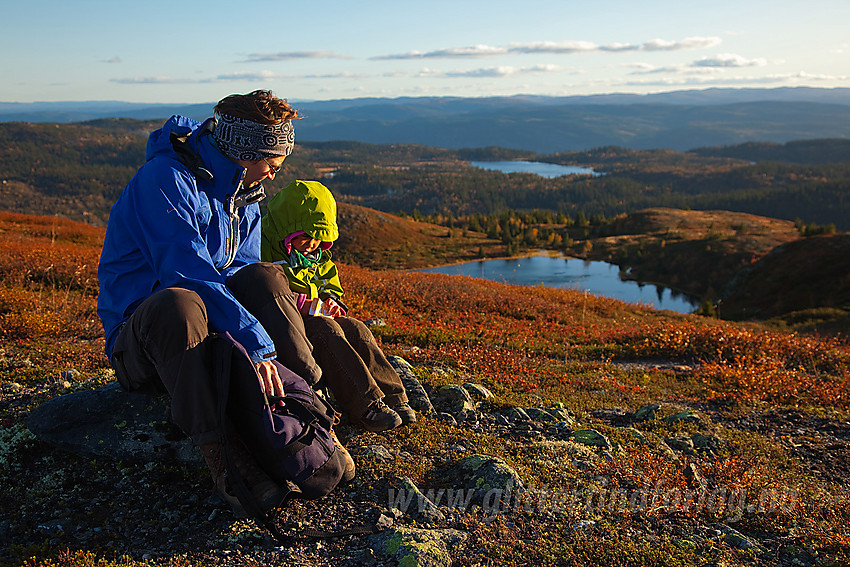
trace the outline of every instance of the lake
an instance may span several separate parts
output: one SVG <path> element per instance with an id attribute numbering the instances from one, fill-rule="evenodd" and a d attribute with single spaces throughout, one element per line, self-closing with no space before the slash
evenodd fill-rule
<path id="1" fill-rule="evenodd" d="M 699 306 L 696 299 L 660 286 L 621 280 L 619 267 L 610 263 L 563 257 L 542 252 L 536 255 L 520 258 L 474 261 L 461 264 L 431 268 L 417 271 L 455 275 L 463 275 L 511 284 L 530 286 L 540 285 L 557 288 L 571 288 L 632 303 L 640 303 L 653 306 L 658 309 L 667 309 L 683 313 L 691 313 Z"/>
<path id="2" fill-rule="evenodd" d="M 591 169 L 577 166 L 568 166 L 556 164 L 540 162 L 522 161 L 470 161 L 472 166 L 484 169 L 500 171 L 504 173 L 515 173 L 519 172 L 528 173 L 532 173 L 543 177 L 552 178 L 568 175 L 587 175 L 598 176 L 603 175 Z"/>

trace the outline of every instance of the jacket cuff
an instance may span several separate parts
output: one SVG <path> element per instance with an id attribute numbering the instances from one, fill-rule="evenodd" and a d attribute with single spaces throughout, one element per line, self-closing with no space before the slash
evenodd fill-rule
<path id="1" fill-rule="evenodd" d="M 254 364 L 258 364 L 265 361 L 274 360 L 276 357 L 276 351 L 273 349 L 264 349 L 249 353 L 250 358 Z"/>

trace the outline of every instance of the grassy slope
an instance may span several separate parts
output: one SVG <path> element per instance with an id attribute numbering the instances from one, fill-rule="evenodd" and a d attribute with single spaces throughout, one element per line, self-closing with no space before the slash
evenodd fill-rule
<path id="1" fill-rule="evenodd" d="M 756 318 L 778 318 L 789 323 L 807 321 L 814 323 L 820 318 L 845 318 L 850 307 L 850 234 L 816 236 L 790 242 L 776 249 L 738 275 L 723 299 L 722 310 L 724 317 L 737 319 Z"/>
<path id="2" fill-rule="evenodd" d="M 792 410 L 835 428 L 848 418 L 850 350 L 834 340 L 821 341 L 746 325 L 657 311 L 567 290 L 513 287 L 486 281 L 429 274 L 376 271 L 344 264 L 341 268 L 350 306 L 358 318 L 382 317 L 388 324 L 375 330 L 387 352 L 410 359 L 427 388 L 451 382 L 483 382 L 496 394 L 487 409 L 564 404 L 577 417 L 576 427 L 595 427 L 617 444 L 611 452 L 595 451 L 590 470 L 570 453 L 573 445 L 471 430 L 424 417 L 416 426 L 379 437 L 347 430 L 346 441 L 352 448 L 378 442 L 413 456 L 386 464 L 360 460 L 360 475 L 345 495 L 358 502 L 377 484 L 396 475 L 410 476 L 422 489 L 445 488 L 446 474 L 459 457 L 450 447 L 460 442 L 471 450 L 502 457 L 532 486 L 591 488 L 603 486 L 632 490 L 645 486 L 687 490 L 694 469 L 713 487 L 762 494 L 766 490 L 792 490 L 799 498 L 792 508 L 753 509 L 735 523 L 721 505 L 683 513 L 662 506 L 641 512 L 602 509 L 575 517 L 513 510 L 491 523 L 471 512 L 456 521 L 472 538 L 453 560 L 460 565 L 494 561 L 501 565 L 541 564 L 630 565 L 776 564 L 815 557 L 836 565 L 850 561 L 847 469 L 830 465 L 835 454 L 846 458 L 847 448 L 839 439 L 823 453 L 800 453 L 796 448 L 814 442 L 794 428 L 773 433 L 741 424 L 751 417 Z M 95 311 L 95 268 L 103 230 L 63 220 L 0 213 L 0 386 L 3 392 L 32 392 L 31 396 L 4 397 L 0 407 L 0 469 L 9 482 L 0 483 L 0 516 L 15 524 L 14 540 L 26 546 L 4 551 L 39 558 L 54 557 L 73 542 L 73 534 L 38 545 L 37 526 L 51 518 L 85 484 L 61 486 L 49 495 L 28 482 L 27 466 L 37 467 L 48 451 L 36 443 L 16 441 L 28 408 L 63 391 L 58 373 L 74 367 L 81 375 L 71 377 L 70 389 L 93 388 L 109 378 Z M 699 422 L 669 423 L 661 419 L 638 423 L 633 431 L 595 417 L 595 410 L 618 407 L 632 412 L 647 403 L 660 403 L 660 418 L 686 408 L 702 416 Z M 700 435 L 716 439 L 716 450 L 668 456 L 653 439 Z M 767 549 L 764 554 L 740 549 L 715 532 L 719 521 L 757 538 Z M 101 546 L 110 539 L 110 514 L 73 520 L 104 532 Z M 152 483 L 175 476 L 146 469 L 142 474 Z M 594 520 L 590 530 L 568 529 L 578 519 Z M 54 464 L 54 475 L 77 465 L 67 460 Z M 227 519 L 217 519 L 211 527 L 227 531 Z M 127 550 L 138 559 L 143 550 Z M 97 545 L 87 551 L 104 553 Z"/>
<path id="3" fill-rule="evenodd" d="M 334 257 L 345 262 L 375 268 L 394 268 L 411 269 L 472 260 L 483 256 L 490 257 L 505 255 L 505 246 L 480 233 L 470 232 L 462 234 L 460 230 L 453 231 L 447 228 L 396 216 L 353 204 L 339 203 L 338 218 L 340 229 L 340 237 L 334 248 Z"/>
<path id="4" fill-rule="evenodd" d="M 739 270 L 758 260 L 776 246 L 798 239 L 799 235 L 792 222 L 729 211 L 691 211 L 663 208 L 654 208 L 615 218 L 604 230 L 606 235 L 590 239 L 590 246 L 580 242 L 576 246 L 576 252 L 591 258 L 613 262 L 628 270 L 628 278 L 639 281 L 661 283 L 700 298 L 715 299 Z"/>

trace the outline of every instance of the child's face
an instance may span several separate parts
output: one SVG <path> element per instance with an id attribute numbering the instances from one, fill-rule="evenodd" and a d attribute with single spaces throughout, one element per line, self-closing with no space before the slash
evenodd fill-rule
<path id="1" fill-rule="evenodd" d="M 302 234 L 293 238 L 290 243 L 293 248 L 303 254 L 307 254 L 316 250 L 321 245 L 321 241 L 314 238 L 307 234 Z"/>

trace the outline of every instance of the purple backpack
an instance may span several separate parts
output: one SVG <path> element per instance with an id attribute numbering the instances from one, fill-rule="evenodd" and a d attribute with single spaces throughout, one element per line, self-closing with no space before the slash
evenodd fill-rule
<path id="1" fill-rule="evenodd" d="M 284 387 L 284 407 L 272 410 L 263 390 L 262 381 L 244 348 L 226 333 L 214 336 L 225 344 L 215 350 L 221 353 L 216 369 L 221 413 L 242 439 L 265 472 L 281 486 L 293 488 L 291 496 L 306 499 L 317 499 L 330 493 L 341 481 L 346 466 L 340 451 L 336 451 L 331 431 L 337 414 L 333 407 L 314 392 L 305 380 L 275 361 L 276 366 Z M 277 536 L 266 515 L 254 501 L 228 456 L 228 472 L 235 480 L 236 494 L 245 509 L 260 523 Z"/>

